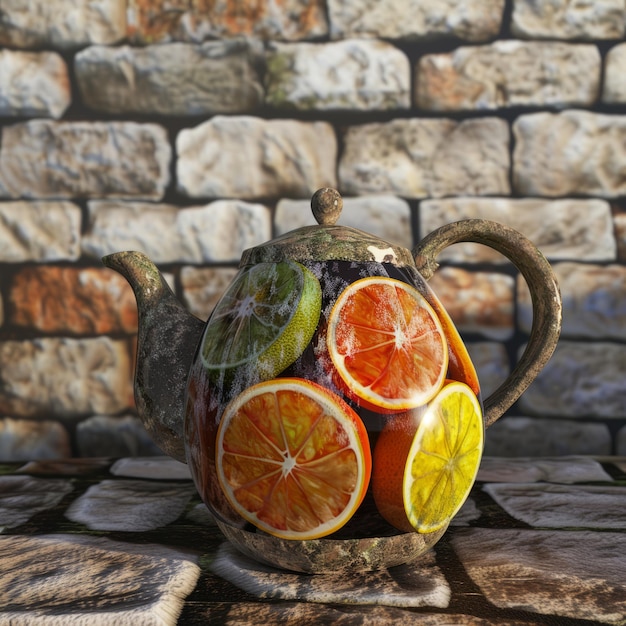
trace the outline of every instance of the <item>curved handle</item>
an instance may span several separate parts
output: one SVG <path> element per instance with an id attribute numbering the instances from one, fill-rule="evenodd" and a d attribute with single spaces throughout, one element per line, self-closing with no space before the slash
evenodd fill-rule
<path id="1" fill-rule="evenodd" d="M 484 401 L 486 426 L 493 424 L 521 395 L 538 375 L 553 353 L 560 335 L 562 311 L 561 298 L 558 285 L 551 266 L 543 255 L 530 240 L 517 231 L 501 223 L 480 219 L 468 219 L 442 226 L 425 237 L 413 251 L 418 272 L 427 280 L 432 276 L 438 267 L 436 257 L 447 247 L 458 242 L 472 242 L 484 244 L 505 255 L 519 270 L 527 282 L 532 297 L 533 319 L 529 341 L 518 363 L 507 379 Z"/>

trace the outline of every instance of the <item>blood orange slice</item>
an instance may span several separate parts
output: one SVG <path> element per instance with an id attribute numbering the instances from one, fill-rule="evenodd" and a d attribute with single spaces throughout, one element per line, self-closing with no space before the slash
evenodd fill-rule
<path id="1" fill-rule="evenodd" d="M 327 346 L 331 359 L 343 383 L 346 394 L 365 408 L 384 413 L 399 412 L 427 403 L 442 386 L 447 371 L 448 357 L 447 342 L 440 322 L 431 306 L 417 289 L 406 283 L 392 278 L 376 276 L 355 281 L 340 294 L 329 315 Z"/>
<path id="2" fill-rule="evenodd" d="M 230 503 L 242 517 L 269 534 L 286 539 L 312 539 L 327 535 L 339 529 L 350 519 L 363 500 L 371 476 L 371 456 L 366 429 L 358 415 L 340 398 L 316 383 L 296 378 L 279 378 L 249 387 L 226 407 L 218 429 L 216 463 L 219 482 Z"/>

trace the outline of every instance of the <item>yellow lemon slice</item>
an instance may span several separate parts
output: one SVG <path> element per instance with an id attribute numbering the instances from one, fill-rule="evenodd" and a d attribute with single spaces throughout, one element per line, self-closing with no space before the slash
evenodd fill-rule
<path id="1" fill-rule="evenodd" d="M 484 445 L 484 427 L 481 406 L 474 392 L 465 383 L 453 382 L 446 385 L 424 409 L 389 418 L 378 439 L 374 453 L 372 485 L 374 499 L 382 516 L 399 529 L 407 531 L 413 529 L 421 533 L 434 532 L 449 524 L 468 496 L 477 474 Z"/>

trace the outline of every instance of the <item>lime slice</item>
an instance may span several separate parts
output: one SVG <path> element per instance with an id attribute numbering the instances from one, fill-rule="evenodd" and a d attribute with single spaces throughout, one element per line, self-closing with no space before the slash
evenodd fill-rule
<path id="1" fill-rule="evenodd" d="M 247 383 L 274 378 L 298 358 L 310 342 L 317 327 L 321 311 L 321 289 L 318 279 L 306 268 L 297 262 L 285 261 L 277 263 L 261 263 L 243 268 L 217 305 L 207 324 L 200 349 L 201 361 L 211 377 L 224 376 L 227 382 L 236 374 L 243 373 Z"/>

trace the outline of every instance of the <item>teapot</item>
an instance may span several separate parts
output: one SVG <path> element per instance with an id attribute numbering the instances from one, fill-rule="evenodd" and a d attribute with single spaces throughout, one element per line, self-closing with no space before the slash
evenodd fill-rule
<path id="1" fill-rule="evenodd" d="M 121 273 L 134 289 L 139 315 L 135 392 L 136 408 L 148 432 L 165 453 L 189 465 L 196 488 L 225 537 L 243 553 L 264 564 L 303 573 L 373 570 L 411 562 L 436 544 L 468 495 L 480 463 L 485 431 L 521 396 L 551 356 L 560 335 L 561 301 L 557 282 L 548 261 L 525 236 L 503 224 L 479 219 L 462 220 L 436 229 L 411 252 L 365 232 L 336 224 L 344 204 L 337 190 L 323 187 L 312 196 L 311 207 L 318 225 L 301 227 L 243 253 L 237 274 L 205 323 L 193 316 L 177 299 L 154 264 L 141 252 L 119 252 L 103 257 L 103 264 Z M 447 246 L 460 242 L 480 242 L 504 254 L 523 274 L 532 296 L 533 322 L 528 343 L 515 369 L 494 393 L 483 399 L 474 366 L 453 322 L 427 283 L 438 267 L 437 257 Z"/>

